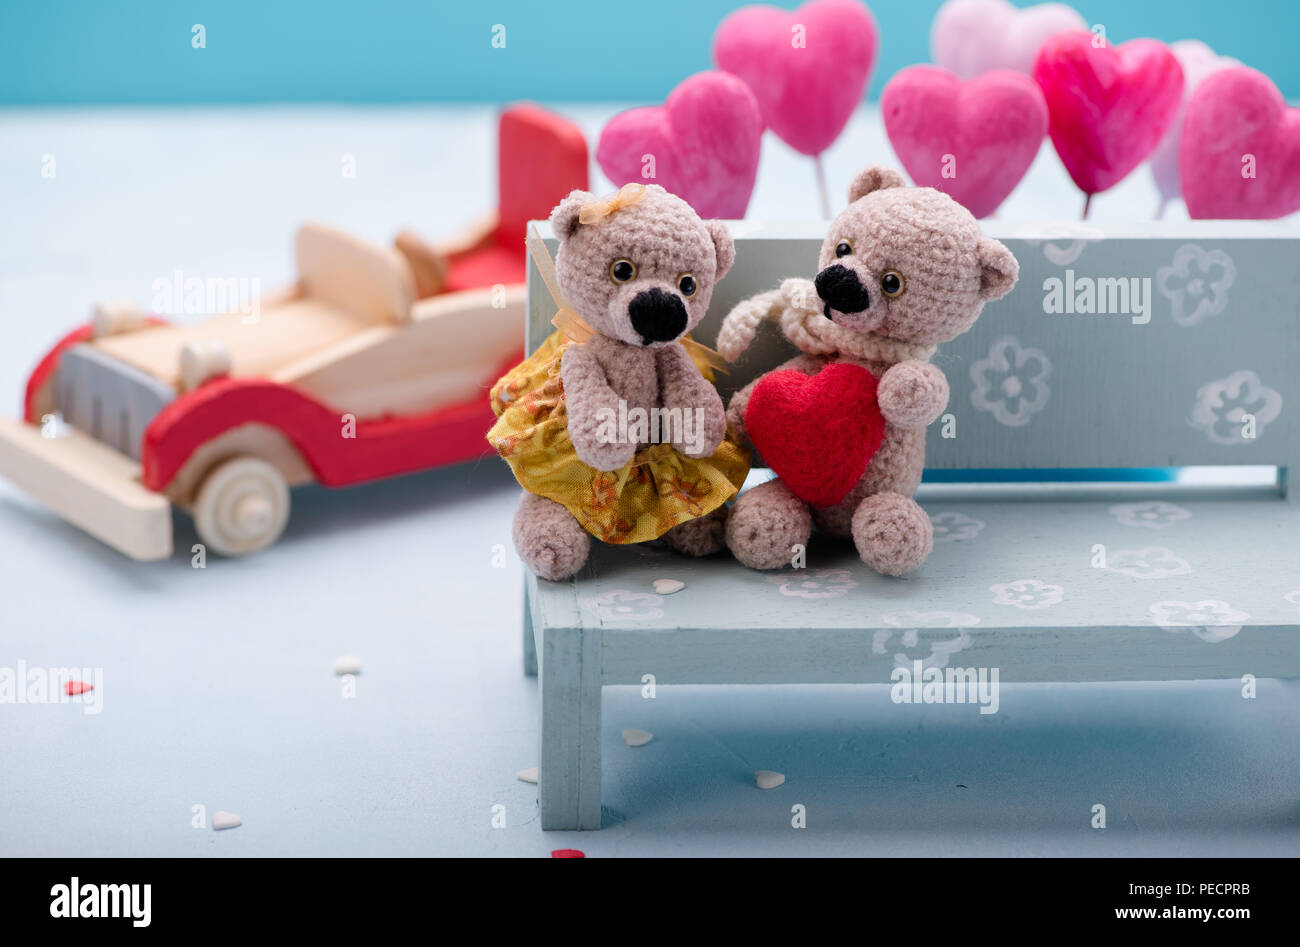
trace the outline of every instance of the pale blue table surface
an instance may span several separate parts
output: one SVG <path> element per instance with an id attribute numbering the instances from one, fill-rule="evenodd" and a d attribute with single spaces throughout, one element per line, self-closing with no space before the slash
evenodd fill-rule
<path id="1" fill-rule="evenodd" d="M 0 665 L 102 667 L 101 714 L 76 704 L 0 705 L 0 855 L 533 855 L 572 845 L 592 856 L 693 854 L 1086 855 L 1295 854 L 1300 848 L 1300 684 L 1264 680 L 1252 702 L 1234 682 L 1003 687 L 999 713 L 980 717 L 970 705 L 898 707 L 883 687 L 662 688 L 652 702 L 624 688 L 607 690 L 603 720 L 606 828 L 597 834 L 540 833 L 534 788 L 513 775 L 536 762 L 536 682 L 520 673 L 520 566 L 509 545 L 516 488 L 503 464 L 490 460 L 345 491 L 298 490 L 285 539 L 263 555 L 190 569 L 188 554 L 148 566 L 125 560 L 0 481 Z M 93 301 L 127 296 L 147 305 L 152 281 L 173 274 L 259 276 L 267 290 L 292 278 L 291 235 L 301 220 L 318 219 L 381 241 L 408 224 L 428 235 L 450 234 L 490 206 L 495 171 L 492 114 L 484 109 L 265 109 L 241 110 L 0 111 L 0 407 L 16 414 L 27 371 L 60 332 L 85 318 Z M 788 219 L 812 216 L 816 196 L 808 163 L 769 139 L 750 216 Z M 1048 147 L 1002 217 L 1075 217 L 1080 202 Z M 875 114 L 863 112 L 827 158 L 832 191 L 839 194 L 859 165 L 892 159 Z M 1098 220 L 1136 218 L 1156 204 L 1145 168 L 1093 205 Z M 245 825 L 223 833 L 190 828 L 194 804 L 240 813 Z M 343 699 L 331 664 L 347 651 L 365 660 L 355 699 Z M 753 788 L 754 769 L 784 771 L 787 785 L 767 793 Z M 618 736 L 626 726 L 652 730 L 654 742 L 632 750 Z M 592 140 L 609 108 L 574 111 Z M 1093 804 L 1107 805 L 1108 829 L 1088 827 Z M 792 805 L 807 806 L 807 830 L 789 828 Z M 179 517 L 178 550 L 195 541 L 188 518 Z M 356 156 L 356 179 L 340 175 L 342 155 Z M 40 177 L 45 154 L 56 156 L 57 178 Z M 496 804 L 505 805 L 506 829 L 491 828 Z M 503 568 L 493 568 L 495 546 L 505 547 Z"/>

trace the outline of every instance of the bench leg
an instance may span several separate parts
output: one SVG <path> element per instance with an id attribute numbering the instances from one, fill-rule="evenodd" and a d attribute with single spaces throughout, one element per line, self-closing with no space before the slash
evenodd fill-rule
<path id="1" fill-rule="evenodd" d="M 543 629 L 539 684 L 540 706 L 539 737 L 539 796 L 542 830 L 593 830 L 601 828 L 601 782 L 600 739 L 601 687 L 596 642 L 579 629 Z"/>
<path id="2" fill-rule="evenodd" d="M 533 625 L 531 615 L 531 604 L 525 583 L 522 620 L 523 632 L 523 668 L 526 676 L 537 677 L 538 671 L 537 656 Z"/>

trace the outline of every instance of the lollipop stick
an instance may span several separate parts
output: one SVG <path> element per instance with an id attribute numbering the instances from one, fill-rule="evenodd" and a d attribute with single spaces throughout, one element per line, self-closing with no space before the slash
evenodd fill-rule
<path id="1" fill-rule="evenodd" d="M 1081 219 L 1085 220 L 1088 219 L 1091 201 L 1093 195 L 1090 193 L 1086 194 L 1086 195 Z"/>
<path id="2" fill-rule="evenodd" d="M 1164 216 L 1168 202 L 1167 198 L 1161 197 L 1156 210 L 1155 215 L 1155 220 L 1162 220 Z"/>
<path id="3" fill-rule="evenodd" d="M 821 154 L 819 152 L 814 158 L 815 167 L 823 218 L 829 220 L 831 216 L 830 211 L 824 166 Z"/>

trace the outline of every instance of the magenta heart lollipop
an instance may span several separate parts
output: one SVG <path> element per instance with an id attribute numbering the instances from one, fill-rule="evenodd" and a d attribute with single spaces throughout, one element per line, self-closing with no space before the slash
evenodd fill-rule
<path id="1" fill-rule="evenodd" d="M 1243 66 L 1224 68 L 1203 80 L 1186 105 L 1180 149 L 1180 168 L 1183 195 L 1191 218 L 1227 218 L 1272 219 L 1300 211 L 1300 109 L 1290 108 L 1272 81 L 1260 72 Z"/>
<path id="2" fill-rule="evenodd" d="M 1154 39 L 1136 39 L 1115 47 L 1089 31 L 1067 31 L 1050 37 L 1040 50 L 1032 73 L 1044 94 L 1050 117 L 1049 134 L 1069 174 L 1088 199 L 1085 205 L 1085 216 L 1092 196 L 1115 185 L 1148 157 L 1177 117 L 1183 86 L 1182 68 L 1169 48 Z"/>
<path id="3" fill-rule="evenodd" d="M 896 154 L 915 183 L 944 191 L 980 218 L 992 214 L 1021 180 L 1037 154 L 1048 128 L 1048 112 L 1039 88 L 1028 75 L 1008 70 L 994 70 L 966 82 L 938 67 L 921 65 L 903 69 L 890 80 L 882 93 L 881 106 L 885 127 Z"/>
<path id="4" fill-rule="evenodd" d="M 614 116 L 601 131 L 596 154 L 597 162 L 616 187 L 629 182 L 656 183 L 687 201 L 703 218 L 742 219 L 753 189 L 760 154 L 763 123 L 757 102 L 744 81 L 724 72 L 708 71 L 688 77 L 672 91 L 662 106 L 632 109 Z"/>

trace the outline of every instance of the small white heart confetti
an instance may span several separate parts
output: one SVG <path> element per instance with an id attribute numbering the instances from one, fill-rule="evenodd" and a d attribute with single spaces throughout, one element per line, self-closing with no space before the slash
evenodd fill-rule
<path id="1" fill-rule="evenodd" d="M 345 654 L 337 659 L 334 665 L 334 673 L 337 675 L 347 675 L 360 673 L 362 666 L 361 659 L 351 654 Z"/>
<path id="2" fill-rule="evenodd" d="M 785 776 L 781 773 L 772 771 L 760 770 L 755 772 L 755 781 L 758 788 L 764 790 L 777 788 L 785 782 Z"/>
<path id="3" fill-rule="evenodd" d="M 242 818 L 238 815 L 223 810 L 219 810 L 212 816 L 212 826 L 214 830 L 220 830 L 231 829 L 242 825 Z"/>
<path id="4" fill-rule="evenodd" d="M 648 744 L 653 738 L 653 734 L 647 731 L 635 728 L 630 728 L 622 731 L 622 738 L 629 747 L 639 747 Z"/>
<path id="5" fill-rule="evenodd" d="M 538 781 L 538 767 L 533 767 L 521 770 L 516 773 L 517 779 L 526 783 L 536 784 Z"/>
<path id="6" fill-rule="evenodd" d="M 668 595 L 679 591 L 685 587 L 685 583 L 677 579 L 665 578 L 655 580 L 652 584 L 655 592 L 662 595 Z"/>

